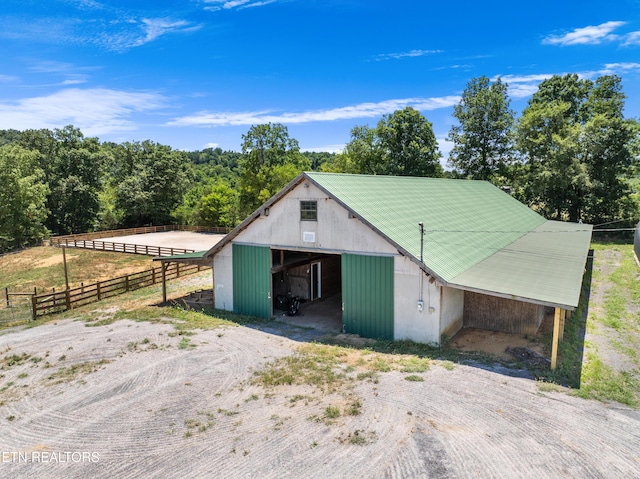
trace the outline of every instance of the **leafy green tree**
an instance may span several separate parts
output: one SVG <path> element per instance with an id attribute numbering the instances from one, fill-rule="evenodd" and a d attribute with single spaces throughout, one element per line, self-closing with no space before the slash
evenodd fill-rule
<path id="1" fill-rule="evenodd" d="M 383 160 L 383 173 L 388 175 L 403 176 L 420 176 L 441 177 L 443 173 L 439 160 L 441 156 L 431 123 L 418 111 L 411 107 L 407 107 L 402 110 L 398 110 L 391 114 L 383 116 L 376 127 L 376 134 L 378 138 Z"/>
<path id="2" fill-rule="evenodd" d="M 42 238 L 48 233 L 44 224 L 48 214 L 46 203 L 48 188 L 44 181 L 44 173 L 39 166 L 39 160 L 37 152 L 27 150 L 14 144 L 0 147 L 0 213 L 0 251 L 4 251 L 31 243 Z"/>
<path id="3" fill-rule="evenodd" d="M 352 127 L 351 138 L 347 144 L 343 153 L 336 155 L 333 160 L 322 166 L 322 171 L 362 174 L 377 174 L 411 176 L 442 176 L 443 171 L 439 161 L 440 155 L 431 123 L 415 109 L 409 107 L 381 117 L 375 129 L 365 125 Z"/>
<path id="4" fill-rule="evenodd" d="M 518 126 L 518 148 L 522 153 L 526 162 L 521 197 L 548 217 L 573 221 L 582 220 L 596 224 L 626 217 L 635 209 L 630 194 L 628 179 L 633 161 L 634 125 L 623 117 L 624 98 L 619 77 L 603 75 L 594 82 L 574 75 L 566 75 L 562 77 L 556 76 L 542 82 L 523 113 Z"/>
<path id="5" fill-rule="evenodd" d="M 623 114 L 625 96 L 622 90 L 620 78 L 616 76 L 604 76 L 597 79 L 590 94 L 586 105 L 589 117 L 583 128 L 583 136 L 582 143 L 584 151 L 585 163 L 591 179 L 591 184 L 585 207 L 585 216 L 588 221 L 598 224 L 634 216 L 638 209 L 629 196 L 632 192 L 629 183 L 629 178 L 632 174 L 634 159 L 634 135 L 636 134 L 633 122 L 625 120 Z"/>
<path id="6" fill-rule="evenodd" d="M 114 176 L 116 191 L 116 207 L 121 212 L 124 226 L 159 225 L 173 222 L 172 212 L 181 201 L 191 179 L 191 165 L 186 153 L 174 150 L 170 147 L 146 140 L 142 142 L 126 143 L 117 146 L 113 153 L 118 166 Z"/>
<path id="7" fill-rule="evenodd" d="M 351 130 L 351 138 L 345 147 L 344 152 L 336 156 L 333 162 L 323 165 L 321 170 L 329 172 L 338 172 L 354 174 L 382 174 L 383 170 L 382 166 L 383 162 L 382 151 L 379 146 L 379 141 L 375 129 L 363 125 L 361 126 L 354 126 Z"/>
<path id="8" fill-rule="evenodd" d="M 47 208 L 51 211 L 46 223 L 49 229 L 56 234 L 63 234 L 85 232 L 94 228 L 100 207 L 98 195 L 102 187 L 102 169 L 107 157 L 97 138 L 85 138 L 81 131 L 70 124 L 62 129 L 46 130 L 28 130 L 22 133 L 19 142 L 25 148 L 38 151 L 40 159 L 40 165 L 44 172 L 50 191 L 47 201 Z"/>
<path id="9" fill-rule="evenodd" d="M 19 141 L 21 136 L 21 132 L 13 129 L 7 130 L 0 130 L 0 146 L 8 144 L 15 143 Z"/>
<path id="10" fill-rule="evenodd" d="M 227 183 L 219 179 L 200 200 L 197 207 L 198 221 L 198 225 L 209 226 L 234 227 L 238 222 L 238 192 Z"/>
<path id="11" fill-rule="evenodd" d="M 297 140 L 289 137 L 287 127 L 281 124 L 269 124 L 253 125 L 247 133 L 242 135 L 242 151 L 243 157 L 240 163 L 241 173 L 239 185 L 240 195 L 240 216 L 244 217 L 248 215 L 300 173 L 311 168 L 310 160 L 299 152 L 299 146 Z"/>
<path id="12" fill-rule="evenodd" d="M 513 127 L 515 122 L 514 112 L 509 108 L 510 102 L 507 91 L 508 85 L 499 79 L 491 83 L 487 77 L 483 76 L 469 81 L 458 104 L 454 106 L 453 115 L 460 124 L 451 127 L 448 137 L 454 144 L 449 157 L 449 165 L 471 179 L 491 180 L 500 175 L 504 176 L 514 157 Z"/>

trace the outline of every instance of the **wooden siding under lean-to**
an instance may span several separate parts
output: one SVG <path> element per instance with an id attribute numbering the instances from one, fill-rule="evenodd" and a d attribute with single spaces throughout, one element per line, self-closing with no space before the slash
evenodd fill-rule
<path id="1" fill-rule="evenodd" d="M 503 298 L 465 291 L 464 296 L 464 312 L 463 327 L 469 327 L 509 333 L 524 334 L 535 334 L 544 318 L 545 310 L 544 306 Z"/>

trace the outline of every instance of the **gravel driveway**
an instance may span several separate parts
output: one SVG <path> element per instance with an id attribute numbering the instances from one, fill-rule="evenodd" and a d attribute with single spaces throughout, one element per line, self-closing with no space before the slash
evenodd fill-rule
<path id="1" fill-rule="evenodd" d="M 132 478 L 136 477 L 383 478 L 636 478 L 640 476 L 640 413 L 625 407 L 580 399 L 561 391 L 541 391 L 535 381 L 468 366 L 434 362 L 428 371 L 418 374 L 423 381 L 406 381 L 407 374 L 396 371 L 380 373 L 377 381 L 356 381 L 351 389 L 320 393 L 310 386 L 283 386 L 267 389 L 251 382 L 254 372 L 275 359 L 293 354 L 301 342 L 280 335 L 277 323 L 267 332 L 247 327 L 229 327 L 200 332 L 188 337 L 176 335 L 172 325 L 122 320 L 105 326 L 87 327 L 82 321 L 65 320 L 30 329 L 0 335 L 0 425 L 1 478 Z M 362 406 L 358 414 L 320 421 L 328 405 L 344 403 L 356 397 Z"/>

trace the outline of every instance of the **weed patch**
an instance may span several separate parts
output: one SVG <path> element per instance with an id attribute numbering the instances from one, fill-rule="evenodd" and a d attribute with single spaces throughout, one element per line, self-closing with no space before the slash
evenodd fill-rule
<path id="1" fill-rule="evenodd" d="M 78 378 L 79 376 L 95 372 L 103 367 L 112 361 L 105 359 L 98 361 L 90 361 L 76 364 L 68 367 L 64 367 L 56 371 L 47 377 L 49 384 L 58 384 L 72 381 Z"/>

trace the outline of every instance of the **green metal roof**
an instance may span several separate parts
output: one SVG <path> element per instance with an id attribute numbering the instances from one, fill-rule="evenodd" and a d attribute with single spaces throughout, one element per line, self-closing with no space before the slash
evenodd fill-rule
<path id="1" fill-rule="evenodd" d="M 420 235 L 418 223 L 423 222 L 425 231 L 423 255 L 423 263 L 427 270 L 450 286 L 561 307 L 574 307 L 578 304 L 583 272 L 591 236 L 591 225 L 549 221 L 489 182 L 430 178 L 354 175 L 311 172 L 304 175 L 414 259 L 420 259 Z"/>
<path id="2" fill-rule="evenodd" d="M 468 289 L 493 292 L 519 299 L 523 299 L 559 307 L 566 306 L 576 307 L 579 301 L 583 274 L 591 239 L 591 225 L 548 221 L 537 228 L 451 280 L 451 284 Z"/>
<path id="3" fill-rule="evenodd" d="M 440 278 L 447 282 L 481 261 L 491 256 L 547 220 L 487 181 L 479 181 L 408 177 L 351 175 L 320 173 L 306 173 L 307 176 L 384 235 L 416 258 L 420 258 L 420 235 L 418 223 L 423 222 L 425 231 L 423 256 L 425 265 Z"/>
<path id="4" fill-rule="evenodd" d="M 208 250 L 203 251 L 197 251 L 189 253 L 185 253 L 177 255 L 169 256 L 160 256 L 152 258 L 155 261 L 165 261 L 195 260 L 199 260 L 204 259 L 206 254 L 207 254 Z"/>

